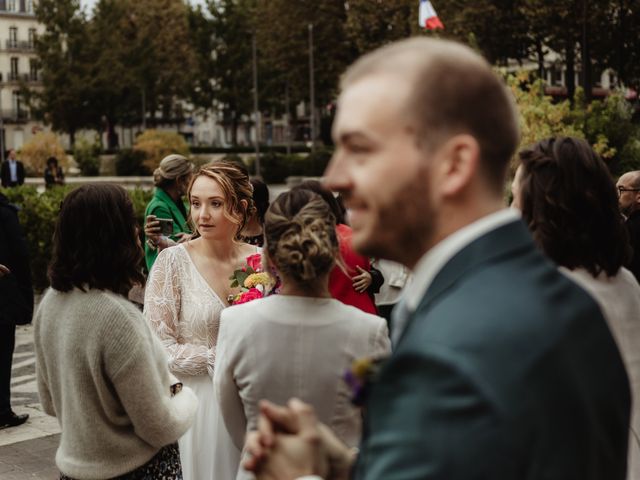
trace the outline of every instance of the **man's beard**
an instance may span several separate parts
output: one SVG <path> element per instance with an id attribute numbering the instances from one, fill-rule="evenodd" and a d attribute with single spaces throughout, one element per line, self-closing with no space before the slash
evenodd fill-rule
<path id="1" fill-rule="evenodd" d="M 414 180 L 397 194 L 395 201 L 379 209 L 375 225 L 369 237 L 357 249 L 364 255 L 396 261 L 411 267 L 408 263 L 415 263 L 432 245 L 436 227 L 436 211 L 430 203 L 426 168 L 417 174 Z"/>

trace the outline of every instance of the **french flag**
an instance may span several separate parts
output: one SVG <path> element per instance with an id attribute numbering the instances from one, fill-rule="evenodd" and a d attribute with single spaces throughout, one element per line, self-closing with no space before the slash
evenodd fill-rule
<path id="1" fill-rule="evenodd" d="M 444 29 L 444 26 L 438 17 L 436 12 L 434 8 L 429 0 L 420 0 L 419 13 L 419 23 L 420 27 L 430 30 Z"/>

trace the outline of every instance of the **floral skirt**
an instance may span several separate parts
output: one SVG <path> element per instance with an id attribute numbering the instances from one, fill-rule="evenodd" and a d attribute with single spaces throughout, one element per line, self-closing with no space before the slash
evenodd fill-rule
<path id="1" fill-rule="evenodd" d="M 182 480 L 183 478 L 178 446 L 177 443 L 162 448 L 150 461 L 133 471 L 117 477 L 112 480 Z M 61 473 L 60 480 L 75 480 Z"/>

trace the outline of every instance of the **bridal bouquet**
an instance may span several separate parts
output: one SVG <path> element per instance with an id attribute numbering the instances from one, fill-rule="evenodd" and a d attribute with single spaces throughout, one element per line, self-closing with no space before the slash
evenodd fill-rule
<path id="1" fill-rule="evenodd" d="M 278 279 L 271 273 L 262 267 L 262 254 L 254 254 L 246 258 L 246 263 L 241 269 L 235 270 L 230 278 L 231 282 L 231 288 L 236 288 L 240 287 L 240 293 L 233 295 L 229 295 L 228 302 L 232 305 L 242 304 L 257 299 L 262 298 L 273 293 L 277 293 Z"/>

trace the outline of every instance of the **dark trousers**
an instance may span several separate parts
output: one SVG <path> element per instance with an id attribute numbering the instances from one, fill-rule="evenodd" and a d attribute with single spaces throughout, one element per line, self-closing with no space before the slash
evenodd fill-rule
<path id="1" fill-rule="evenodd" d="M 0 324 L 0 416 L 7 414 L 11 411 L 10 396 L 10 387 L 11 377 L 12 359 L 15 346 L 15 335 L 16 325 L 6 325 Z"/>

